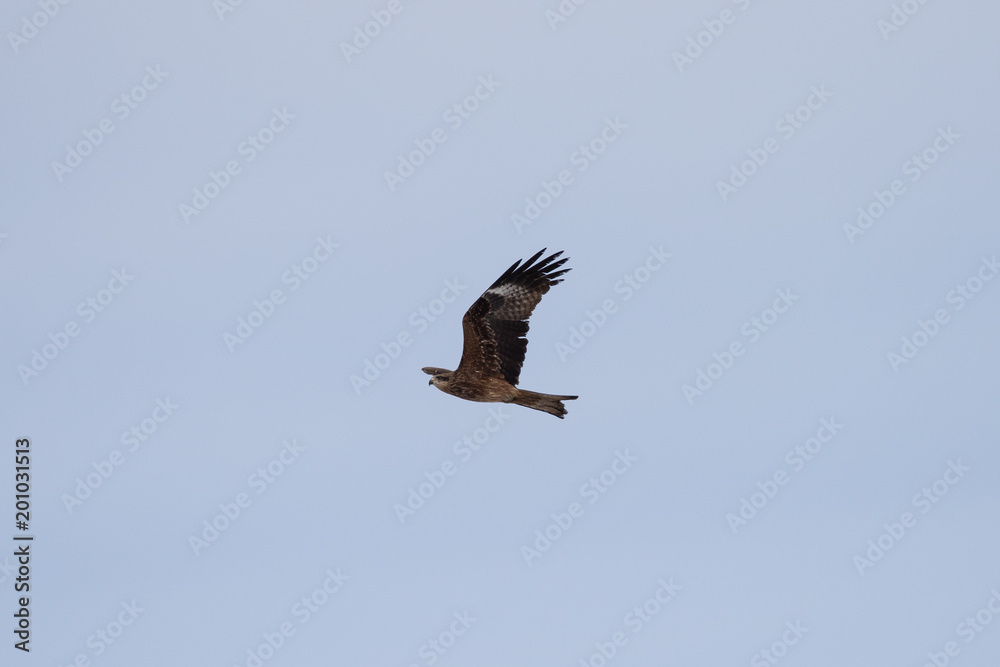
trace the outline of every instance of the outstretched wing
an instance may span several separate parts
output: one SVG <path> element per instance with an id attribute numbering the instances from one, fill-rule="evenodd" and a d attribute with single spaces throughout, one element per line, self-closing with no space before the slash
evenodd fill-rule
<path id="1" fill-rule="evenodd" d="M 521 265 L 521 260 L 514 263 L 472 306 L 463 317 L 464 346 L 461 361 L 455 373 L 463 376 L 481 378 L 489 377 L 502 378 L 512 385 L 517 385 L 527 346 L 528 318 L 545 293 L 554 285 L 562 281 L 559 277 L 571 269 L 556 270 L 569 259 L 556 260 L 563 252 L 557 252 L 536 263 L 540 256 L 545 252 L 544 248 Z"/>

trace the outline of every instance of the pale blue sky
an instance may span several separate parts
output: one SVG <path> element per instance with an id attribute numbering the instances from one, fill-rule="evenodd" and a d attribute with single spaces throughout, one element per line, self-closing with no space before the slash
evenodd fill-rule
<path id="1" fill-rule="evenodd" d="M 996 385 L 1000 236 L 997 220 L 998 6 L 988 2 L 701 3 L 511 2 L 481 7 L 454 2 L 242 3 L 225 13 L 207 1 L 160 4 L 14 2 L 1 10 L 0 74 L 6 93 L 0 213 L 4 372 L 0 377 L 3 447 L 32 439 L 31 654 L 12 648 L 13 556 L 0 557 L 0 606 L 8 612 L 2 664 L 496 666 L 700 664 L 921 665 L 942 654 L 961 667 L 991 666 L 1000 652 L 1000 560 Z M 534 312 L 521 387 L 577 396 L 564 421 L 521 407 L 463 402 L 429 387 L 421 366 L 455 367 L 461 352 L 461 314 L 509 265 L 544 248 L 566 251 L 571 270 Z M 13 526 L 13 456 L 1 487 Z"/>

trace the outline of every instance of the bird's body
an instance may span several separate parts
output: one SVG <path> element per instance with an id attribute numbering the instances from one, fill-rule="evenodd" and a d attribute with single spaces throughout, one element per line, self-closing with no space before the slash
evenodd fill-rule
<path id="1" fill-rule="evenodd" d="M 541 298 L 569 269 L 557 270 L 567 259 L 556 260 L 562 253 L 558 252 L 536 263 L 544 249 L 522 264 L 516 261 L 470 308 L 463 317 L 464 346 L 460 364 L 455 371 L 426 366 L 422 370 L 432 376 L 430 384 L 449 394 L 471 401 L 512 403 L 547 412 L 561 418 L 567 413 L 561 401 L 574 400 L 577 396 L 550 395 L 519 389 L 517 385 L 527 346 L 528 319 Z"/>

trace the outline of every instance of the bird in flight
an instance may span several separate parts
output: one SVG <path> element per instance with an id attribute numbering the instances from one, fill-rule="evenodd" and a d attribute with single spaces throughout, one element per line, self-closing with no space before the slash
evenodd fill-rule
<path id="1" fill-rule="evenodd" d="M 516 387 L 527 348 L 528 317 L 551 286 L 563 282 L 561 276 L 571 269 L 556 270 L 569 258 L 557 259 L 563 252 L 557 252 L 536 263 L 544 252 L 544 248 L 522 264 L 519 259 L 485 291 L 465 314 L 462 321 L 464 338 L 463 352 L 458 368 L 454 371 L 433 367 L 424 367 L 422 371 L 432 376 L 429 383 L 444 392 L 471 401 L 512 403 L 549 413 L 562 419 L 567 412 L 562 401 L 578 399 L 577 396 L 553 395 L 524 390 Z"/>

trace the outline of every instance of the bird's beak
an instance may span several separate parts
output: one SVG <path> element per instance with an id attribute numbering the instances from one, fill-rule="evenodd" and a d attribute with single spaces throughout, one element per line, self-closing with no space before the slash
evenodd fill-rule
<path id="1" fill-rule="evenodd" d="M 433 383 L 432 379 L 428 381 L 428 384 L 429 386 L 433 384 Z"/>

